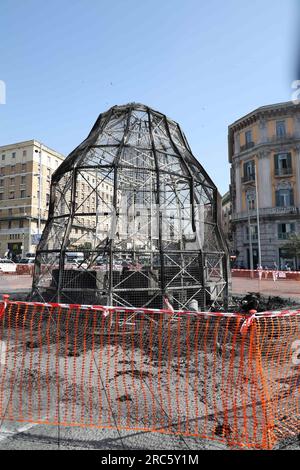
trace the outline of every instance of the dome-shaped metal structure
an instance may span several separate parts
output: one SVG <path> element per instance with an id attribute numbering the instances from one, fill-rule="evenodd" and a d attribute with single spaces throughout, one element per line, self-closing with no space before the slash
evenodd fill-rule
<path id="1" fill-rule="evenodd" d="M 162 308 L 165 296 L 176 310 L 193 308 L 206 309 L 224 302 L 228 295 L 228 263 L 227 248 L 220 230 L 218 218 L 218 192 L 212 181 L 193 155 L 186 139 L 178 124 L 159 112 L 141 104 L 134 103 L 122 106 L 115 106 L 100 115 L 89 135 L 65 160 L 52 176 L 49 216 L 37 250 L 32 297 L 49 301 Z"/>

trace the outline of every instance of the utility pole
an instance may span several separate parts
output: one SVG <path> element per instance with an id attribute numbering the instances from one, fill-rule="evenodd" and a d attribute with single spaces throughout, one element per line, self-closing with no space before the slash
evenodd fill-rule
<path id="1" fill-rule="evenodd" d="M 36 153 L 39 153 L 39 170 L 36 176 L 38 176 L 38 237 L 40 237 L 41 231 L 41 215 L 42 195 L 42 145 L 40 142 L 40 150 L 35 150 Z"/>
<path id="2" fill-rule="evenodd" d="M 250 196 L 248 193 L 247 198 L 248 216 L 248 224 L 249 242 L 249 250 L 250 266 L 251 276 L 252 278 L 253 264 L 253 255 L 252 238 L 252 234 L 250 216 Z"/>
<path id="3" fill-rule="evenodd" d="M 259 266 L 262 266 L 261 247 L 260 228 L 259 208 L 258 188 L 258 180 L 257 182 L 258 173 L 256 170 L 256 163 L 255 161 L 254 167 L 255 183 L 256 203 L 256 211 L 257 225 L 258 245 L 258 262 Z"/>

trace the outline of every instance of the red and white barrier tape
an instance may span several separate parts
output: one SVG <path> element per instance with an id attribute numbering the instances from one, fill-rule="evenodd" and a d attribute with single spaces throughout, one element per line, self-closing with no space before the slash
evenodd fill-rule
<path id="1" fill-rule="evenodd" d="M 115 306 L 87 305 L 75 304 L 53 303 L 31 302 L 13 301 L 9 301 L 9 296 L 4 295 L 3 300 L 0 304 L 0 319 L 3 315 L 8 304 L 48 308 L 55 308 L 75 310 L 88 310 L 102 312 L 105 317 L 112 313 L 142 313 L 150 315 L 160 313 L 176 315 L 199 315 L 205 317 L 230 317 L 244 319 L 240 331 L 241 335 L 246 335 L 248 331 L 255 319 L 270 317 L 274 317 L 293 316 L 300 315 L 300 310 L 288 310 L 268 312 L 261 312 L 249 311 L 250 315 L 238 313 L 224 312 L 211 312 L 177 311 L 173 309 L 159 309 L 139 308 Z M 171 305 L 168 301 L 164 303 L 168 306 Z"/>
<path id="2" fill-rule="evenodd" d="M 162 313 L 180 315 L 200 315 L 207 316 L 234 317 L 243 318 L 246 316 L 244 314 L 228 312 L 212 312 L 192 311 L 188 311 L 169 309 L 156 309 L 132 307 L 114 306 L 92 305 L 73 304 L 57 303 L 28 302 L 22 301 L 9 301 L 10 304 L 31 306 L 36 307 L 52 308 L 88 310 L 102 311 L 106 316 L 111 313 L 115 312 L 128 313 L 140 313 L 153 314 Z"/>
<path id="3" fill-rule="evenodd" d="M 0 319 L 1 319 L 5 312 L 7 306 L 9 302 L 9 295 L 3 295 L 2 297 L 3 299 L 1 303 L 0 304 Z"/>
<path id="4" fill-rule="evenodd" d="M 230 271 L 232 272 L 255 273 L 260 273 L 258 272 L 265 273 L 271 273 L 275 272 L 277 273 L 292 274 L 296 274 L 300 276 L 300 271 L 290 271 L 275 269 L 252 269 L 254 270 L 246 269 L 237 269 L 235 268 Z"/>

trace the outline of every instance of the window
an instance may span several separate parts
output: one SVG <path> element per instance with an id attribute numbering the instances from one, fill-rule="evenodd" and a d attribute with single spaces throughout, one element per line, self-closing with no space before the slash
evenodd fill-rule
<path id="1" fill-rule="evenodd" d="M 252 132 L 253 131 L 249 130 L 245 132 L 245 141 L 246 145 L 250 144 L 252 141 Z"/>
<path id="2" fill-rule="evenodd" d="M 9 195 L 9 199 L 14 199 L 15 198 L 15 194 L 12 190 Z"/>
<path id="3" fill-rule="evenodd" d="M 288 239 L 290 234 L 295 232 L 295 223 L 281 223 L 279 224 L 278 225 L 278 239 Z"/>
<path id="4" fill-rule="evenodd" d="M 11 207 L 8 211 L 9 216 L 12 216 L 12 210 Z"/>
<path id="5" fill-rule="evenodd" d="M 255 179 L 255 171 L 254 162 L 252 159 L 251 161 L 245 162 L 244 165 L 244 182 L 250 181 L 254 181 Z"/>
<path id="6" fill-rule="evenodd" d="M 11 165 L 11 173 L 14 173 L 15 171 L 15 165 Z"/>
<path id="7" fill-rule="evenodd" d="M 256 208 L 255 199 L 255 195 L 252 193 L 248 193 L 246 194 L 247 210 L 254 210 Z"/>
<path id="8" fill-rule="evenodd" d="M 16 152 L 12 152 L 12 158 L 15 158 L 16 156 Z"/>
<path id="9" fill-rule="evenodd" d="M 8 223 L 8 229 L 11 229 L 12 227 L 12 223 L 10 220 Z"/>
<path id="10" fill-rule="evenodd" d="M 0 200 L 3 200 L 3 193 L 0 193 Z"/>
<path id="11" fill-rule="evenodd" d="M 26 196 L 26 191 L 25 190 L 21 190 L 20 192 L 20 196 L 21 198 L 25 198 Z"/>
<path id="12" fill-rule="evenodd" d="M 251 240 L 253 241 L 257 241 L 258 239 L 258 230 L 257 225 L 252 225 L 250 226 L 251 230 Z M 249 241 L 249 227 L 247 224 L 246 229 L 246 240 Z"/>
<path id="13" fill-rule="evenodd" d="M 5 159 L 5 154 L 2 154 L 2 161 L 6 160 Z"/>
<path id="14" fill-rule="evenodd" d="M 285 121 L 276 121 L 276 136 L 279 137 L 285 137 L 286 133 L 286 130 Z"/>
<path id="15" fill-rule="evenodd" d="M 23 150 L 23 157 L 26 157 L 27 153 L 27 151 L 25 150 Z"/>
<path id="16" fill-rule="evenodd" d="M 21 184 L 25 184 L 26 180 L 26 176 L 21 176 Z"/>
<path id="17" fill-rule="evenodd" d="M 20 171 L 25 172 L 26 170 L 26 164 L 22 164 L 22 170 Z"/>
<path id="18" fill-rule="evenodd" d="M 15 183 L 15 178 L 10 178 L 10 185 L 14 185 Z"/>
<path id="19" fill-rule="evenodd" d="M 293 189 L 280 189 L 275 192 L 276 197 L 276 207 L 289 207 L 294 205 Z"/>
<path id="20" fill-rule="evenodd" d="M 291 153 L 279 153 L 281 154 L 276 154 L 274 155 L 274 159 L 275 175 L 278 176 L 282 176 L 292 174 L 292 158 Z"/>
<path id="21" fill-rule="evenodd" d="M 3 187 L 4 185 L 4 180 L 2 179 L 0 179 L 0 186 Z"/>
<path id="22" fill-rule="evenodd" d="M 19 228 L 23 228 L 24 226 L 24 222 L 25 221 L 21 220 L 19 222 Z"/>

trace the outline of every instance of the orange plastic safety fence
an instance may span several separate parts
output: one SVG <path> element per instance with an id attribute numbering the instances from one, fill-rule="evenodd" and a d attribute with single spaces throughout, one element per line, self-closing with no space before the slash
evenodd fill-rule
<path id="1" fill-rule="evenodd" d="M 214 440 L 226 443 L 229 447 L 270 448 L 280 439 L 299 431 L 299 368 L 293 363 L 295 342 L 299 337 L 299 315 L 256 317 L 245 325 L 245 317 L 238 315 L 177 313 L 164 311 L 150 312 L 146 310 L 97 309 L 72 306 L 9 302 L 0 323 L 0 418 L 4 420 L 75 426 L 150 431 Z"/>
<path id="2" fill-rule="evenodd" d="M 265 392 L 265 411 L 268 421 L 268 435 L 271 445 L 288 438 L 292 437 L 298 439 L 300 431 L 300 311 L 290 312 L 266 313 L 263 315 L 258 315 L 255 321 L 257 356 L 258 366 L 261 371 L 261 378 Z"/>

